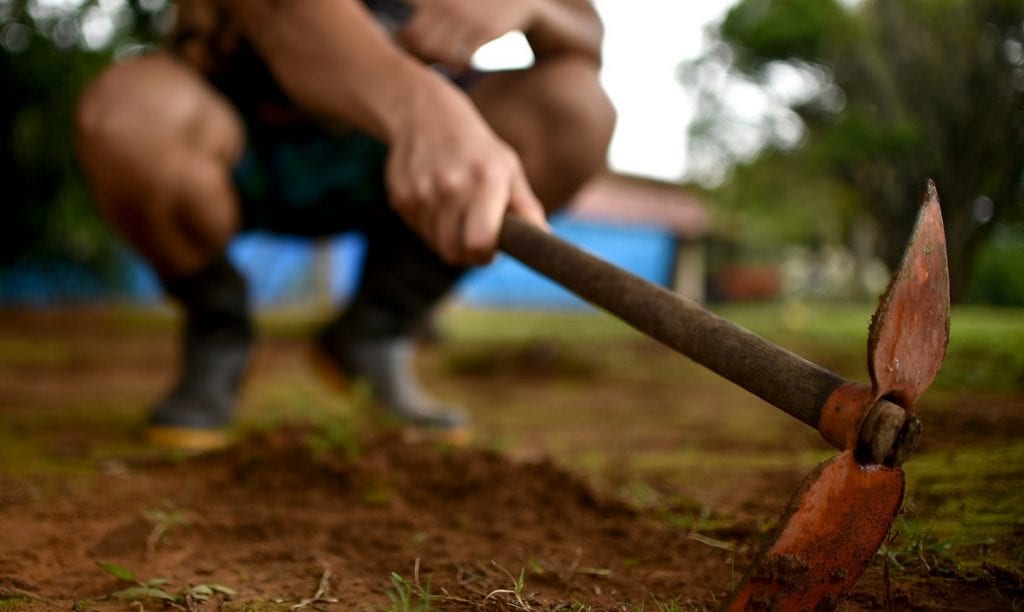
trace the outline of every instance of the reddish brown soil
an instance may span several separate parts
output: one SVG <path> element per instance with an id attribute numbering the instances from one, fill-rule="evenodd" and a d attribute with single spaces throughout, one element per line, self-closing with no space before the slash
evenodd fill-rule
<path id="1" fill-rule="evenodd" d="M 397 573 L 417 594 L 430 593 L 432 609 L 535 609 L 656 610 L 718 607 L 752 558 L 765 520 L 777 515 L 800 474 L 780 469 L 732 483 L 717 495 L 738 519 L 725 528 L 702 530 L 698 537 L 663 520 L 665 508 L 639 509 L 601 492 L 554 461 L 475 448 L 450 448 L 409 440 L 392 431 L 364 433 L 357 443 L 323 448 L 321 433 L 305 427 L 286 427 L 252 435 L 225 452 L 187 459 L 170 459 L 130 450 L 75 470 L 19 469 L 18 465 L 0 465 L 0 609 L 32 610 L 75 609 L 160 609 L 163 604 L 150 598 L 139 603 L 108 597 L 128 585 L 96 566 L 100 560 L 129 568 L 139 579 L 166 578 L 165 590 L 176 593 L 196 584 L 224 584 L 237 591 L 232 599 L 219 595 L 204 603 L 179 599 L 180 609 L 288 609 L 324 591 L 307 609 L 388 609 L 398 592 L 388 577 Z M 167 358 L 167 333 L 155 334 L 155 356 L 139 362 L 139 349 L 124 345 L 135 332 L 57 322 L 63 339 L 99 336 L 110 358 L 96 359 L 87 351 L 41 366 L 22 363 L 4 368 L 0 385 L 0 409 L 9 415 L 25 409 L 44 410 L 59 424 L 64 394 L 116 398 L 115 388 L 159 388 L 147 365 Z M 887 580 L 878 561 L 840 605 L 841 609 L 933 609 L 1004 610 L 1024 598 L 1020 575 L 994 570 L 984 577 L 901 574 Z M 26 416 L 26 432 L 40 436 L 52 456 L 89 456 L 103 430 L 75 431 L 74 426 L 35 426 Z M 278 365 L 300 351 L 299 343 L 283 340 L 268 362 Z M 163 534 L 152 510 L 162 509 L 177 520 Z M 8 319 L 7 332 L 23 338 L 25 321 Z M 503 393 L 500 380 L 489 384 L 488 393 Z M 114 427 L 106 442 L 126 432 Z M 49 334 L 56 322 L 44 320 Z"/>
<path id="2" fill-rule="evenodd" d="M 63 601 L 102 596 L 121 587 L 115 579 L 99 571 L 92 560 L 115 562 L 145 577 L 162 576 L 175 585 L 201 582 L 240 586 L 240 599 L 297 600 L 312 595 L 325 569 L 331 570 L 329 596 L 340 598 L 342 610 L 364 604 L 387 605 L 388 575 L 395 571 L 412 582 L 418 569 L 420 582 L 440 597 L 438 607 L 504 608 L 514 601 L 513 585 L 523 567 L 528 568 L 522 598 L 534 607 L 548 608 L 577 600 L 601 606 L 642 601 L 654 594 L 668 601 L 682 588 L 682 579 L 707 593 L 701 603 L 711 604 L 710 591 L 730 581 L 727 554 L 690 540 L 653 518 L 596 497 L 582 482 L 548 462 L 515 464 L 494 453 L 476 450 L 441 451 L 429 444 L 403 442 L 396 434 L 368 440 L 354 462 L 333 454 L 315 459 L 298 431 L 261 435 L 224 454 L 166 465 L 122 466 L 87 483 L 61 483 L 55 491 L 7 488 L 2 525 L 7 536 L 0 565 L 0 585 Z M 147 546 L 155 525 L 143 518 L 142 510 L 166 504 L 189 509 L 190 527 L 171 530 L 153 546 Z"/>

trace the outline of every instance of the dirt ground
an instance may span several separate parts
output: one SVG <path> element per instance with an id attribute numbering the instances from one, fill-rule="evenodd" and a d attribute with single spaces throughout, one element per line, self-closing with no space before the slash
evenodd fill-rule
<path id="1" fill-rule="evenodd" d="M 368 610 L 671 610 L 717 608 L 739 580 L 792 492 L 814 464 L 834 454 L 807 429 L 643 338 L 619 331 L 552 340 L 458 337 L 430 349 L 420 365 L 430 386 L 468 406 L 476 424 L 474 443 L 459 449 L 413 438 L 380 422 L 357 390 L 341 398 L 314 378 L 306 366 L 303 324 L 266 325 L 240 408 L 239 443 L 226 451 L 199 457 L 168 456 L 145 448 L 136 439 L 139 421 L 174 373 L 173 329 L 167 317 L 80 310 L 0 313 L 0 610 L 110 609 Z M 1016 508 L 977 517 L 956 496 L 978 488 L 985 507 L 1017 503 L 1024 476 L 1019 440 L 1024 439 L 1024 393 L 979 398 L 947 393 L 937 397 L 918 471 L 911 461 L 906 515 L 890 542 L 839 609 L 1012 610 L 1024 606 L 1024 576 L 1020 571 L 1024 525 Z M 980 447 L 1006 458 L 966 479 L 947 475 Z M 928 517 L 939 532 L 914 530 L 919 517 Z M 946 540 L 942 525 L 964 527 Z"/>

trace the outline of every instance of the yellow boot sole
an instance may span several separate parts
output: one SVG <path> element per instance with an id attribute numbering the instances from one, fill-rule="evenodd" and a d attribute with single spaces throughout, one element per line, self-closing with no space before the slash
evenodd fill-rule
<path id="1" fill-rule="evenodd" d="M 149 425 L 144 432 L 144 438 L 147 444 L 155 447 L 180 450 L 198 453 L 224 449 L 232 444 L 232 436 L 225 429 L 209 429 L 155 425 Z"/>

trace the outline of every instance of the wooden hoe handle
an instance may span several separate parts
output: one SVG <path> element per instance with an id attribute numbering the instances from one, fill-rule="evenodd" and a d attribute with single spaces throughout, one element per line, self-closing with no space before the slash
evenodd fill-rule
<path id="1" fill-rule="evenodd" d="M 834 389 L 846 381 L 839 376 L 816 365 L 753 333 L 708 311 L 695 302 L 602 260 L 512 214 L 506 216 L 499 240 L 500 249 L 595 305 L 601 307 L 647 335 L 663 343 L 751 392 L 810 426 L 817 428 L 821 406 Z"/>
<path id="2" fill-rule="evenodd" d="M 645 334 L 685 355 L 817 430 L 822 409 L 830 395 L 847 380 L 818 366 L 757 335 L 708 311 L 695 302 L 636 276 L 594 256 L 510 213 L 505 218 L 499 239 L 499 248 L 526 265 L 595 305 L 601 307 Z M 903 436 L 903 409 L 884 401 L 887 418 L 875 419 L 885 432 L 872 431 L 864 442 L 878 463 L 891 454 L 893 441 Z"/>
<path id="3" fill-rule="evenodd" d="M 871 385 L 849 382 L 706 310 L 694 302 L 619 269 L 515 217 L 506 215 L 499 242 L 501 248 L 527 265 L 632 325 L 818 430 L 827 441 L 844 451 L 812 471 L 791 501 L 776 531 L 726 605 L 728 610 L 771 609 L 816 609 L 834 604 L 861 576 L 884 540 L 902 504 L 906 476 L 899 466 L 913 452 L 920 435 L 920 422 L 912 415 L 916 402 L 941 367 L 949 332 L 948 264 L 941 214 L 934 184 L 929 182 L 918 220 L 903 258 L 874 314 L 869 333 L 868 360 Z"/>

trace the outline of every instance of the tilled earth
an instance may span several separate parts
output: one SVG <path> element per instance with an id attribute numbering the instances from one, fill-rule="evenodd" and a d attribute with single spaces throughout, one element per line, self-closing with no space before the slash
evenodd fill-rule
<path id="1" fill-rule="evenodd" d="M 338 598 L 340 609 L 386 605 L 398 591 L 388 578 L 393 573 L 431 594 L 439 608 L 503 608 L 517 604 L 546 609 L 577 602 L 608 608 L 660 595 L 667 602 L 691 584 L 696 600 L 709 605 L 730 581 L 729 554 L 693 540 L 647 515 L 599 498 L 579 480 L 549 462 L 513 463 L 491 451 L 439 449 L 429 444 L 404 442 L 398 434 L 367 440 L 354 461 L 333 452 L 315 455 L 304 440 L 309 432 L 285 431 L 256 436 L 226 453 L 166 465 L 120 466 L 85 483 L 54 483 L 54 489 L 44 492 L 35 487 L 6 486 L 0 587 L 45 598 L 44 608 L 84 598 L 98 598 L 125 587 L 94 562 L 111 562 L 132 570 L 139 578 L 166 577 L 170 589 L 198 583 L 231 585 L 240 600 L 286 600 L 292 603 L 313 595 L 328 570 L 325 598 Z M 143 515 L 146 508 L 181 508 L 179 522 L 156 538 L 157 524 Z"/>
<path id="2" fill-rule="evenodd" d="M 399 609 L 664 610 L 714 608 L 723 603 L 806 469 L 785 467 L 759 470 L 705 486 L 710 494 L 696 506 L 664 492 L 679 486 L 650 477 L 645 490 L 662 492 L 641 504 L 616 484 L 631 484 L 630 444 L 637 455 L 667 441 L 654 422 L 649 437 L 623 428 L 604 437 L 584 429 L 560 456 L 604 444 L 609 452 L 601 487 L 549 451 L 540 432 L 531 444 L 528 428 L 517 441 L 455 448 L 416 439 L 386 427 L 334 428 L 322 424 L 255 427 L 229 450 L 198 457 L 171 457 L 142 451 L 130 438 L 137 415 L 124 416 L 118 403 L 157 393 L 168 376 L 146 372 L 169 356 L 169 334 L 143 335 L 87 317 L 88 324 L 64 322 L 63 342 L 103 345 L 61 357 L 41 350 L 34 358 L 9 359 L 0 376 L 0 397 L 9 448 L 0 471 L 0 609 L 31 610 L 78 609 Z M 931 609 L 1006 610 L 1021 605 L 1024 589 L 1019 572 L 994 566 L 985 572 L 899 571 L 879 559 L 840 605 L 840 609 Z M 468 401 L 510 402 L 530 373 L 521 359 L 489 355 L 508 376 L 492 376 L 466 365 L 465 355 L 449 362 L 450 385 L 462 388 Z M 541 391 L 563 410 L 577 392 L 593 399 L 573 415 L 573 422 L 601 421 L 614 430 L 618 421 L 594 398 L 623 394 L 590 376 L 586 358 L 559 362 L 581 389 Z M 269 377 L 301 362 L 302 342 L 279 338 L 257 359 L 255 378 Z M 35 316 L 6 326 L 8 343 L 27 337 Z M 252 393 L 277 397 L 266 378 L 246 398 L 247 411 L 264 402 Z M 713 503 L 728 520 L 705 516 L 683 525 L 677 517 L 706 510 Z M 44 450 L 20 462 L 15 451 L 27 436 Z M 656 394 L 676 391 L 647 384 L 645 402 L 657 404 Z M 106 423 L 99 415 L 105 404 L 118 417 Z M 543 430 L 561 427 L 554 414 Z M 647 348 L 629 353 L 642 363 Z M 312 401 L 299 391 L 283 397 Z M 723 439 L 723 454 L 737 452 Z M 38 463 L 38 455 L 52 459 L 53 465 Z M 55 320 L 44 318 L 50 333 Z"/>

